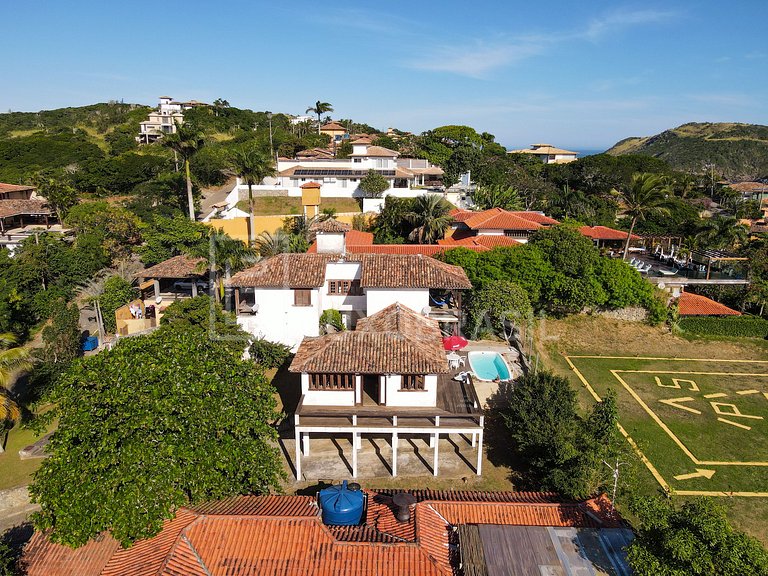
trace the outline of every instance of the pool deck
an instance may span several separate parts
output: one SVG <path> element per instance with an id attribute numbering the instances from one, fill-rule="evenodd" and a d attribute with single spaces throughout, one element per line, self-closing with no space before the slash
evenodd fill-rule
<path id="1" fill-rule="evenodd" d="M 470 341 L 468 345 L 456 353 L 466 359 L 468 352 L 475 351 L 485 351 L 496 352 L 502 355 L 510 369 L 513 380 L 519 378 L 522 374 L 522 369 L 518 357 L 518 353 L 503 342 L 485 340 L 481 341 Z M 491 381 L 485 381 L 475 377 L 473 380 L 475 390 L 481 406 L 485 406 L 488 398 L 498 390 L 498 383 Z M 463 370 L 472 371 L 467 360 L 466 365 L 461 367 L 459 371 Z"/>

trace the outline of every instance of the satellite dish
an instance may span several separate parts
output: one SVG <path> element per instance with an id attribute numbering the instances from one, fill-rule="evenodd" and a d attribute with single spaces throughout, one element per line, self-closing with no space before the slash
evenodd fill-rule
<path id="1" fill-rule="evenodd" d="M 659 282 L 658 284 L 658 288 L 663 289 L 667 286 L 666 285 L 664 282 Z"/>

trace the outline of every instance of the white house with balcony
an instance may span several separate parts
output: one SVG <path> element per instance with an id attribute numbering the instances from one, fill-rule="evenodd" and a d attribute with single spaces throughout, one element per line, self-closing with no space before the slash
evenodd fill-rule
<path id="1" fill-rule="evenodd" d="M 300 401 L 294 414 L 296 479 L 302 479 L 302 455 L 309 456 L 311 435 L 319 435 L 352 439 L 352 477 L 358 476 L 357 460 L 364 436 L 391 435 L 392 461 L 390 468 L 393 476 L 397 475 L 399 435 L 426 437 L 433 452 L 432 472 L 437 477 L 439 469 L 439 439 L 455 435 L 454 446 L 470 437 L 471 446 L 477 448 L 475 472 L 481 474 L 484 416 L 470 375 L 455 376 L 447 361 L 438 322 L 415 312 L 408 306 L 397 301 L 368 317 L 360 320 L 355 330 L 304 338 L 289 368 L 290 372 L 300 374 Z"/>
<path id="2" fill-rule="evenodd" d="M 368 138 L 361 138 L 352 142 L 353 150 L 349 158 L 337 159 L 318 156 L 311 158 L 278 159 L 276 177 L 265 179 L 263 184 L 252 187 L 256 195 L 285 195 L 298 197 L 302 195 L 301 186 L 311 182 L 321 183 L 321 198 L 362 198 L 364 211 L 378 211 L 386 196 L 407 197 L 417 197 L 427 192 L 441 190 L 443 170 L 422 159 L 400 158 L 398 152 L 379 146 L 373 146 Z M 389 187 L 380 197 L 368 197 L 360 188 L 360 183 L 370 170 L 376 171 L 387 180 Z M 219 217 L 232 218 L 238 202 L 247 198 L 249 188 L 239 179 L 227 198 L 227 208 Z"/>
<path id="3" fill-rule="evenodd" d="M 283 343 L 295 350 L 305 336 L 318 336 L 320 332 L 320 318 L 323 312 L 330 309 L 339 311 L 346 329 L 353 329 L 360 319 L 372 315 L 396 302 L 438 321 L 446 333 L 457 333 L 461 322 L 461 291 L 472 287 L 463 269 L 423 255 L 365 254 L 345 254 L 344 237 L 349 227 L 332 219 L 317 225 L 317 253 L 293 253 L 274 256 L 236 274 L 229 280 L 228 285 L 233 291 L 238 324 L 256 337 Z"/>
<path id="4" fill-rule="evenodd" d="M 169 96 L 160 96 L 157 110 L 150 112 L 147 120 L 140 123 L 140 133 L 137 139 L 140 143 L 147 144 L 156 141 L 165 134 L 171 134 L 176 132 L 176 123 L 181 124 L 184 122 L 183 111 L 195 107 L 209 105 L 194 100 L 187 102 L 180 102 L 175 100 Z"/>
<path id="5" fill-rule="evenodd" d="M 546 164 L 562 164 L 571 162 L 576 160 L 578 156 L 578 152 L 561 149 L 545 143 L 532 144 L 529 149 L 508 150 L 508 154 L 526 154 L 534 156 Z"/>

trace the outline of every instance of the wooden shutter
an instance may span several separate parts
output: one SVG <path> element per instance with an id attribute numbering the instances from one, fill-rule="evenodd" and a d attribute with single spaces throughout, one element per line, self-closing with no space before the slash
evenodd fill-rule
<path id="1" fill-rule="evenodd" d="M 311 306 L 311 289 L 294 289 L 294 306 Z"/>

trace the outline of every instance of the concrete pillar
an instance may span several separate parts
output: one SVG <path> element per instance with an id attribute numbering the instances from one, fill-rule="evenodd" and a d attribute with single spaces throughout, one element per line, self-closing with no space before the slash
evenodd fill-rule
<path id="1" fill-rule="evenodd" d="M 196 297 L 198 295 L 197 288 L 196 279 L 193 278 L 192 281 L 191 289 L 192 293 L 192 297 Z"/>
<path id="2" fill-rule="evenodd" d="M 471 446 L 473 449 L 476 445 L 477 435 L 474 433 L 472 433 L 471 436 Z"/>
<path id="3" fill-rule="evenodd" d="M 362 376 L 358 374 L 355 377 L 355 404 L 362 404 Z"/>
<path id="4" fill-rule="evenodd" d="M 434 435 L 434 446 L 433 467 L 433 471 L 434 477 L 438 475 L 439 448 L 439 434 L 437 431 Z"/>
<path id="5" fill-rule="evenodd" d="M 303 455 L 305 456 L 309 456 L 310 454 L 310 442 L 309 444 L 310 437 L 309 433 L 305 433 L 302 435 L 302 439 Z"/>
<path id="6" fill-rule="evenodd" d="M 153 282 L 154 291 L 155 297 L 156 302 L 159 297 L 160 299 L 160 284 L 159 279 L 154 279 Z"/>
<path id="7" fill-rule="evenodd" d="M 299 481 L 301 480 L 301 433 L 296 429 L 295 436 L 295 462 L 296 480 Z"/>
<path id="8" fill-rule="evenodd" d="M 358 442 L 357 438 L 358 434 L 353 431 L 352 438 L 352 468 L 353 466 L 352 477 L 357 478 L 358 459 L 357 448 L 357 442 Z"/>
<path id="9" fill-rule="evenodd" d="M 430 448 L 434 448 L 435 444 L 435 435 L 431 434 L 429 436 L 429 446 Z"/>
<path id="10" fill-rule="evenodd" d="M 483 431 L 481 430 L 478 434 L 477 459 L 476 472 L 478 476 L 481 475 L 482 469 L 483 444 Z"/>
<path id="11" fill-rule="evenodd" d="M 392 476 L 395 477 L 397 476 L 397 461 L 398 439 L 398 433 L 393 431 L 392 438 Z"/>

